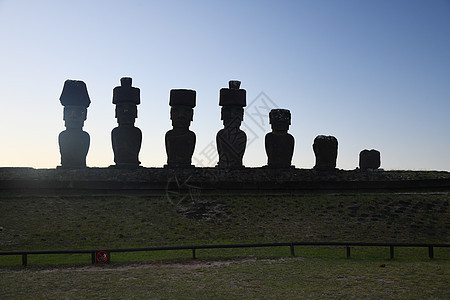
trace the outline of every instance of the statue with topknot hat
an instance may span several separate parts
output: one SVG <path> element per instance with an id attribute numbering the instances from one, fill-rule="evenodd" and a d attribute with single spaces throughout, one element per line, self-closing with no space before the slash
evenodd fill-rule
<path id="1" fill-rule="evenodd" d="M 221 111 L 221 119 L 223 122 L 224 128 L 219 131 L 216 136 L 216 141 L 219 157 L 219 161 L 217 167 L 224 169 L 239 169 L 244 167 L 242 162 L 245 151 L 247 139 L 245 132 L 240 129 L 244 114 L 244 108 L 246 105 L 246 89 L 240 89 L 240 81 L 233 80 L 229 82 L 229 88 L 223 88 L 220 90 L 219 105 L 222 106 Z"/>
<path id="2" fill-rule="evenodd" d="M 194 132 L 189 130 L 190 123 L 193 119 L 194 108 L 196 105 L 196 91 L 187 89 L 172 89 L 170 92 L 170 96 L 169 105 L 171 106 L 170 115 L 172 122 L 173 129 L 168 131 L 165 136 L 165 142 L 167 157 L 167 163 L 166 167 L 173 168 L 188 168 L 195 167 L 191 164 L 196 142 L 196 136 Z"/>
<path id="3" fill-rule="evenodd" d="M 269 113 L 269 120 L 273 131 L 266 134 L 265 139 L 265 147 L 268 160 L 268 167 L 273 168 L 292 168 L 291 163 L 294 150 L 294 137 L 288 133 L 289 126 L 291 123 L 291 114 L 289 110 L 285 109 L 272 109 Z"/>
<path id="4" fill-rule="evenodd" d="M 84 122 L 87 118 L 87 108 L 91 104 L 86 85 L 83 81 L 73 80 L 66 80 L 63 89 L 60 99 L 61 104 L 64 106 L 63 117 L 66 129 L 60 133 L 58 139 L 61 157 L 61 168 L 86 168 L 86 158 L 90 144 L 90 137 L 88 133 L 82 130 Z"/>
<path id="5" fill-rule="evenodd" d="M 115 112 L 115 117 L 117 118 L 118 126 L 112 130 L 111 135 L 112 145 L 114 153 L 114 161 L 116 165 L 112 167 L 124 168 L 138 168 L 140 164 L 139 157 L 138 159 L 142 141 L 142 133 L 140 129 L 134 126 L 135 120 L 137 117 L 137 107 L 140 103 L 140 89 L 132 86 L 132 78 L 128 77 L 124 77 L 120 79 L 121 85 L 114 88 L 113 91 L 113 98 L 112 102 L 116 105 Z"/>

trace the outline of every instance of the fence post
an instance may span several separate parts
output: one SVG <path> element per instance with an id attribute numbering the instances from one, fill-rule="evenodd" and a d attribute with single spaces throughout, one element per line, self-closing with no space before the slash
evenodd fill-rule
<path id="1" fill-rule="evenodd" d="M 291 256 L 295 257 L 295 251 L 293 243 L 292 244 L 291 242 L 290 247 Z"/>
<path id="2" fill-rule="evenodd" d="M 394 257 L 394 246 L 391 245 L 390 248 L 390 259 L 393 259 Z"/>
<path id="3" fill-rule="evenodd" d="M 96 262 L 95 252 L 92 252 L 91 255 L 91 260 L 92 264 L 95 264 Z"/>
<path id="4" fill-rule="evenodd" d="M 429 246 L 428 249 L 429 258 L 432 259 L 434 258 L 434 254 L 433 247 L 431 246 Z"/>
<path id="5" fill-rule="evenodd" d="M 350 258 L 350 251 L 351 251 L 349 246 L 347 246 L 346 249 L 346 255 L 347 259 Z"/>
<path id="6" fill-rule="evenodd" d="M 196 252 L 194 247 L 192 250 L 193 259 L 196 259 Z"/>
<path id="7" fill-rule="evenodd" d="M 22 264 L 23 266 L 27 266 L 27 254 L 22 254 Z"/>

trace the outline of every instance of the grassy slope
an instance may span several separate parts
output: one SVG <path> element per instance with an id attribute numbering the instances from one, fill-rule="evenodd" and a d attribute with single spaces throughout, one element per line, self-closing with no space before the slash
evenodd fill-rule
<path id="1" fill-rule="evenodd" d="M 434 193 L 370 193 L 328 194 L 308 193 L 293 195 L 216 195 L 200 194 L 177 198 L 172 195 L 150 196 L 143 194 L 127 194 L 43 195 L 38 196 L 13 194 L 0 196 L 0 222 L 4 229 L 0 234 L 1 250 L 44 249 L 80 249 L 136 247 L 191 244 L 308 241 L 431 242 L 450 243 L 450 196 L 448 192 Z"/>

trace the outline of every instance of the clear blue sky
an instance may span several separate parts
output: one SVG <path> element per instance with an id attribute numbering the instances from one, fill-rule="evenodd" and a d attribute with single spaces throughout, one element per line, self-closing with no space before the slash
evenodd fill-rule
<path id="1" fill-rule="evenodd" d="M 298 168 L 312 168 L 315 162 L 311 144 L 318 134 L 333 135 L 339 140 L 338 168 L 353 169 L 358 165 L 358 153 L 364 149 L 377 149 L 381 152 L 383 169 L 450 170 L 450 1 L 376 0 L 221 1 L 94 1 L 0 0 L 0 100 L 2 104 L 0 166 L 26 166 L 38 168 L 55 168 L 60 162 L 57 134 L 65 129 L 59 98 L 65 79 L 85 80 L 92 101 L 84 128 L 92 137 L 87 162 L 90 167 L 105 167 L 114 163 L 110 137 L 111 130 L 117 126 L 112 101 L 112 90 L 124 75 L 133 77 L 133 85 L 141 89 L 141 103 L 136 124 L 143 132 L 143 143 L 139 156 L 144 167 L 160 167 L 166 163 L 164 135 L 171 127 L 168 102 L 169 90 L 175 88 L 188 88 L 197 90 L 197 104 L 191 129 L 198 135 L 194 161 L 199 166 L 215 165 L 213 153 L 204 154 L 214 144 L 217 131 L 222 128 L 218 95 L 220 88 L 227 86 L 230 79 L 242 80 L 241 87 L 247 90 L 247 107 L 243 128 L 251 140 L 244 157 L 245 166 L 261 166 L 267 163 L 264 147 L 264 134 L 270 131 L 266 108 L 280 107 L 291 110 L 292 120 L 290 131 L 296 142 L 293 163 Z"/>

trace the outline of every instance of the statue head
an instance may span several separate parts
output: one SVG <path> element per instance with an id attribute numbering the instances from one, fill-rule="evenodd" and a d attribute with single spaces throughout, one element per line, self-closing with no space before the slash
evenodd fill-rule
<path id="1" fill-rule="evenodd" d="M 68 129 L 80 129 L 84 126 L 84 122 L 87 118 L 87 110 L 85 107 L 81 106 L 65 106 L 64 108 L 63 115 L 63 119 L 65 122 L 65 127 Z"/>
<path id="2" fill-rule="evenodd" d="M 126 103 L 121 103 L 116 105 L 115 114 L 115 116 L 119 125 L 133 125 L 135 122 L 136 117 L 137 119 L 137 105 L 133 104 L 134 103 L 124 102 Z"/>
<path id="3" fill-rule="evenodd" d="M 290 123 L 291 125 L 291 114 L 289 110 L 285 109 L 272 109 L 269 113 L 269 122 L 271 125 L 273 131 L 286 131 L 286 133 L 289 128 Z"/>
<path id="4" fill-rule="evenodd" d="M 221 119 L 225 128 L 239 128 L 243 120 L 244 114 L 244 110 L 242 107 L 238 106 L 223 106 L 221 110 Z"/>
<path id="5" fill-rule="evenodd" d="M 193 119 L 193 109 L 189 107 L 180 105 L 173 105 L 170 111 L 170 118 L 172 121 L 172 126 L 175 128 L 188 128 L 190 125 L 190 123 Z"/>

